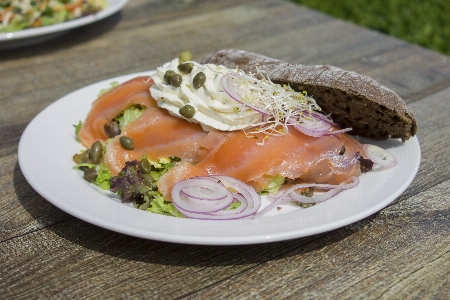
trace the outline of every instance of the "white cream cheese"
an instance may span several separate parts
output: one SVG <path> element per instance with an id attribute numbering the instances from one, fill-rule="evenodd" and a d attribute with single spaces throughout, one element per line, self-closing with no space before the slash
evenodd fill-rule
<path id="1" fill-rule="evenodd" d="M 184 118 L 178 111 L 183 107 L 188 104 L 195 108 L 195 113 L 193 117 L 185 119 L 191 122 L 200 123 L 205 131 L 209 131 L 215 129 L 226 131 L 238 130 L 252 127 L 261 121 L 261 114 L 244 106 L 230 97 L 223 89 L 221 83 L 222 76 L 228 72 L 237 72 L 237 70 L 228 69 L 223 66 L 208 64 L 203 65 L 192 61 L 193 65 L 192 71 L 188 74 L 184 74 L 178 70 L 179 59 L 177 58 L 156 69 L 156 74 L 152 76 L 154 83 L 150 88 L 150 92 L 152 96 L 156 101 L 158 106 L 167 110 L 172 114 Z M 180 87 L 175 87 L 164 81 L 164 75 L 169 69 L 182 76 L 182 81 Z M 195 76 L 198 72 L 203 72 L 206 76 L 206 81 L 200 88 L 194 89 L 193 80 Z"/>

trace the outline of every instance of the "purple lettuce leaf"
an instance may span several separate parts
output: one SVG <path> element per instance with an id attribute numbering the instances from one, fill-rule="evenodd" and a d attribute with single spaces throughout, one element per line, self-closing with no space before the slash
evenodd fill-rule
<path id="1" fill-rule="evenodd" d="M 138 167 L 139 162 L 136 160 L 133 161 L 129 161 L 125 163 L 125 166 L 122 170 L 117 176 L 113 176 L 110 180 L 110 191 L 117 193 L 121 196 L 123 202 L 127 202 L 142 201 L 148 192 L 152 189 L 143 183 L 143 179 L 141 170 Z"/>

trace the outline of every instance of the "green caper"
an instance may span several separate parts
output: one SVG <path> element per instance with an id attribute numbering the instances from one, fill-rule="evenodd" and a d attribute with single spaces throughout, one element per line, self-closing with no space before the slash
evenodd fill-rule
<path id="1" fill-rule="evenodd" d="M 103 148 L 102 143 L 98 140 L 92 144 L 90 149 L 89 158 L 94 162 L 92 163 L 97 164 L 99 163 L 102 156 Z"/>
<path id="2" fill-rule="evenodd" d="M 191 62 L 185 62 L 187 63 L 182 63 L 177 66 L 179 67 L 177 67 L 180 72 L 187 74 L 191 72 L 193 68 L 194 64 Z"/>
<path id="3" fill-rule="evenodd" d="M 182 51 L 179 55 L 179 63 L 181 63 L 192 60 L 193 56 L 190 51 Z"/>
<path id="4" fill-rule="evenodd" d="M 77 164 L 86 163 L 89 159 L 90 154 L 90 149 L 88 149 L 83 152 L 79 154 L 78 153 L 73 156 L 73 161 Z"/>
<path id="5" fill-rule="evenodd" d="M 125 136 L 121 136 L 119 140 L 123 148 L 129 150 L 133 150 L 134 148 L 134 142 L 132 138 Z"/>
<path id="6" fill-rule="evenodd" d="M 147 159 L 143 158 L 139 163 L 139 168 L 142 172 L 144 174 L 150 174 L 152 167 L 150 163 Z"/>
<path id="7" fill-rule="evenodd" d="M 164 75 L 163 77 L 163 81 L 168 84 L 170 84 L 170 79 L 175 73 L 176 75 L 175 71 L 171 70 L 167 70 Z"/>
<path id="8" fill-rule="evenodd" d="M 192 118 L 196 112 L 194 107 L 191 105 L 188 104 L 179 109 L 180 116 L 181 115 L 186 118 Z"/>
<path id="9" fill-rule="evenodd" d="M 175 74 L 170 77 L 170 84 L 175 87 L 179 87 L 181 85 L 182 79 L 182 78 L 180 74 Z"/>
<path id="10" fill-rule="evenodd" d="M 112 122 L 108 122 L 104 124 L 104 130 L 106 134 L 109 138 L 112 138 L 118 135 L 120 135 L 121 131 L 119 124 L 119 122 L 115 120 L 110 121 Z"/>
<path id="11" fill-rule="evenodd" d="M 96 168 L 89 168 L 84 171 L 83 177 L 86 181 L 90 182 L 94 182 L 98 176 Z"/>
<path id="12" fill-rule="evenodd" d="M 193 80 L 193 86 L 195 89 L 199 89 L 205 83 L 206 79 L 206 77 L 204 73 L 202 72 L 200 72 L 196 74 Z"/>
<path id="13" fill-rule="evenodd" d="M 153 187 L 155 184 L 155 179 L 149 174 L 143 174 L 142 176 L 143 182 L 146 186 Z"/>

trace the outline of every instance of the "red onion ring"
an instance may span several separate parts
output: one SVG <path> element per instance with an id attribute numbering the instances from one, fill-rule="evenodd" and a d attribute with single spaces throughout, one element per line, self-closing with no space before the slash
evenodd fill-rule
<path id="1" fill-rule="evenodd" d="M 294 120 L 289 120 L 290 123 L 293 124 L 294 128 L 303 133 L 307 135 L 315 137 L 319 137 L 327 135 L 333 135 L 350 131 L 353 129 L 351 128 L 347 128 L 338 130 L 330 131 L 331 127 L 338 127 L 338 125 L 329 119 L 325 116 L 321 114 L 312 112 L 305 112 L 311 115 L 310 116 L 314 118 L 314 121 L 308 121 L 301 123 L 299 123 Z"/>
<path id="2" fill-rule="evenodd" d="M 303 133 L 310 136 L 317 137 L 323 136 L 332 126 L 328 123 L 321 120 L 315 120 L 314 122 L 294 123 L 293 124 L 294 128 Z"/>
<path id="3" fill-rule="evenodd" d="M 359 179 L 355 176 L 350 177 L 350 178 L 338 185 L 322 184 L 307 184 L 298 184 L 293 186 L 285 191 L 279 196 L 270 204 L 262 210 L 255 215 L 259 217 L 283 202 L 294 201 L 298 201 L 304 203 L 318 203 L 327 200 L 333 196 L 344 190 L 348 189 L 353 188 L 359 184 Z M 317 187 L 317 188 L 329 190 L 329 191 L 323 194 L 318 196 L 308 197 L 302 196 L 294 192 L 295 190 L 309 187 Z"/>
<path id="4" fill-rule="evenodd" d="M 397 161 L 395 157 L 385 150 L 377 146 L 369 144 L 364 144 L 363 147 L 364 151 L 367 156 L 372 162 L 381 166 L 389 167 L 393 167 L 397 165 Z"/>
<path id="5" fill-rule="evenodd" d="M 195 177 L 181 181 L 175 184 L 172 190 L 172 202 L 177 209 L 184 215 L 190 218 L 209 220 L 227 220 L 243 218 L 255 214 L 259 209 L 261 205 L 261 199 L 258 193 L 252 187 L 237 179 L 227 176 L 207 176 L 203 177 Z M 241 205 L 237 208 L 232 210 L 226 209 L 234 201 L 240 201 Z M 236 191 L 232 192 L 229 187 Z"/>
<path id="6" fill-rule="evenodd" d="M 200 213 L 208 213 L 222 210 L 229 206 L 233 200 L 232 192 L 223 188 L 223 185 L 218 182 L 213 181 L 200 178 L 191 178 L 193 179 L 180 181 L 173 186 L 172 193 L 173 203 L 180 211 Z M 200 187 L 204 190 L 197 189 L 197 192 L 193 198 L 188 191 L 193 186 Z M 221 194 L 219 202 L 213 195 L 214 198 L 211 197 L 211 193 L 201 193 L 201 191 L 205 191 L 209 190 L 215 193 Z M 200 206 L 199 204 L 199 200 L 205 200 Z M 226 195 L 223 198 L 222 195 Z"/>

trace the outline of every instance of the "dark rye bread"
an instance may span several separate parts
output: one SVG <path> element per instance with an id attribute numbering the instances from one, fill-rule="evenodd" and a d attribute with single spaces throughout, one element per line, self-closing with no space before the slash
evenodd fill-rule
<path id="1" fill-rule="evenodd" d="M 333 120 L 343 128 L 352 127 L 351 134 L 377 139 L 400 138 L 404 141 L 415 135 L 417 128 L 416 121 L 411 110 L 396 93 L 367 76 L 344 70 L 332 66 L 318 65 L 309 66 L 294 64 L 245 51 L 229 49 L 216 51 L 208 55 L 203 59 L 202 63 L 211 63 L 225 66 L 229 68 L 236 68 L 248 73 L 255 73 L 260 72 L 271 79 L 275 83 L 288 84 L 298 91 L 307 91 L 308 95 L 312 96 L 325 112 L 331 115 Z"/>

